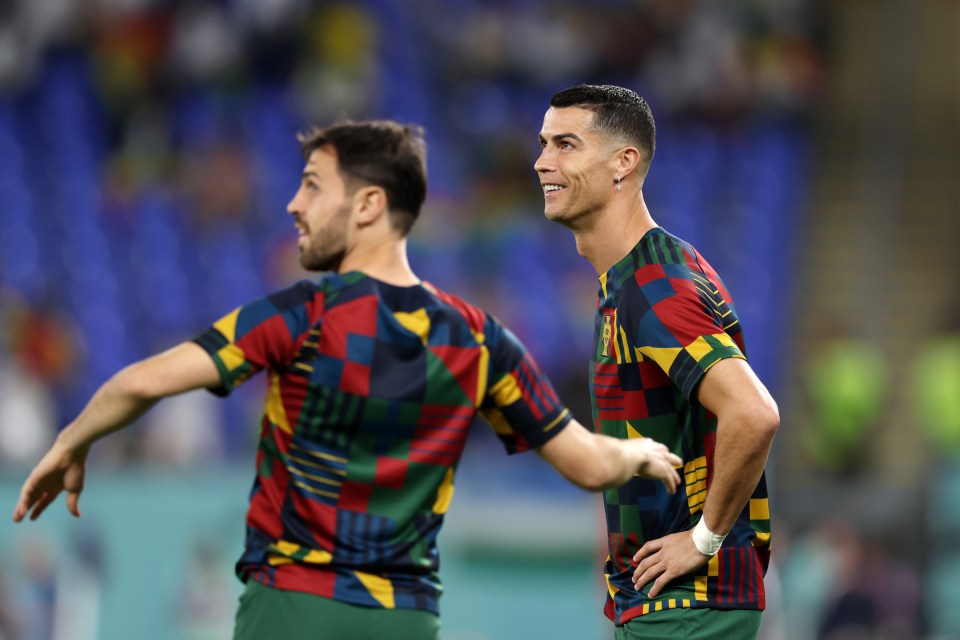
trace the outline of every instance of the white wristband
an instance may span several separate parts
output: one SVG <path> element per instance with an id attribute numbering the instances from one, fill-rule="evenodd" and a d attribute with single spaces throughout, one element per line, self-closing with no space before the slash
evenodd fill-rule
<path id="1" fill-rule="evenodd" d="M 693 542 L 700 553 L 706 556 L 711 557 L 715 556 L 719 551 L 726 536 L 713 533 L 707 526 L 704 519 L 702 517 L 692 531 Z"/>

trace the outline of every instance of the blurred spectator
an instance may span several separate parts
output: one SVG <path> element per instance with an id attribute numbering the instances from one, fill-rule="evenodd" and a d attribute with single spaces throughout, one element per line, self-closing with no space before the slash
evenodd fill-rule
<path id="1" fill-rule="evenodd" d="M 933 446 L 933 450 L 939 454 L 954 459 L 960 458 L 960 305 L 948 319 L 943 330 L 931 336 L 920 346 L 912 364 L 909 381 L 912 413 L 917 423 Z"/>
<path id="2" fill-rule="evenodd" d="M 923 637 L 920 582 L 918 574 L 912 563 L 897 557 L 887 550 L 891 545 L 867 538 L 849 521 L 841 519 L 825 519 L 806 532 L 790 539 L 786 550 L 777 553 L 783 560 L 783 594 L 790 640 L 911 640 Z"/>
<path id="3" fill-rule="evenodd" d="M 597 279 L 568 246 L 569 234 L 531 222 L 543 214 L 533 164 L 543 99 L 558 87 L 581 81 L 616 82 L 636 88 L 650 100 L 666 135 L 678 137 L 675 157 L 658 156 L 654 170 L 675 176 L 662 198 L 665 224 L 700 231 L 718 246 L 759 227 L 718 194 L 720 187 L 746 193 L 759 182 L 790 195 L 804 172 L 770 164 L 771 181 L 738 176 L 717 180 L 716 167 L 762 163 L 755 150 L 766 145 L 799 164 L 805 139 L 772 129 L 745 145 L 750 130 L 767 121 L 795 123 L 814 106 L 823 73 L 811 3 L 804 0 L 701 0 L 477 2 L 472 0 L 391 2 L 219 0 L 160 2 L 153 0 L 14 0 L 0 5 L 0 285 L 17 293 L 0 297 L 0 462 L 33 462 L 90 387 L 129 361 L 189 337 L 185 332 L 221 316 L 254 292 L 276 290 L 308 275 L 297 266 L 295 232 L 284 211 L 301 161 L 293 134 L 304 121 L 324 124 L 339 118 L 391 117 L 422 122 L 430 133 L 430 193 L 423 221 L 411 239 L 411 261 L 424 278 L 476 301 L 521 333 L 580 421 L 590 421 L 585 362 Z M 183 468 L 248 453 L 260 407 L 255 402 L 214 405 L 206 395 L 192 393 L 145 415 L 144 424 L 98 446 L 93 454 L 122 466 L 134 457 Z M 50 611 L 40 606 L 51 593 L 41 554 L 21 596 L 5 598 L 0 573 L 0 635 L 29 639 L 25 629 L 49 630 Z M 204 578 L 183 595 L 183 636 L 217 637 L 224 593 L 202 563 Z M 863 396 L 878 374 L 869 372 L 845 409 L 825 409 L 842 421 L 864 423 Z M 531 489 L 559 493 L 554 476 L 521 470 L 492 477 L 509 489 L 520 472 Z M 755 329 L 751 351 L 777 360 L 778 341 Z M 851 430 L 828 453 L 848 456 Z M 39 292 L 55 285 L 53 304 L 41 304 Z M 788 215 L 777 206 L 763 206 L 759 216 Z M 824 380 L 850 374 L 834 362 Z"/>
<path id="4" fill-rule="evenodd" d="M 67 559 L 58 559 L 57 564 L 56 589 L 58 594 L 70 594 L 56 599 L 53 640 L 95 640 L 101 636 L 101 601 L 103 589 L 103 545 L 101 532 L 81 529 L 78 534 L 70 536 L 71 552 Z"/>
<path id="5" fill-rule="evenodd" d="M 185 579 L 181 585 L 173 616 L 178 622 L 178 640 L 217 640 L 232 635 L 236 605 L 235 586 L 229 579 L 228 563 L 222 556 L 222 545 L 209 540 L 198 538 L 193 541 L 188 559 L 189 569 L 183 572 Z"/>
<path id="6" fill-rule="evenodd" d="M 21 539 L 18 549 L 21 574 L 13 594 L 20 623 L 18 640 L 51 640 L 54 634 L 57 600 L 60 595 L 58 591 L 52 549 L 48 546 L 51 541 L 41 538 Z"/>
<path id="7" fill-rule="evenodd" d="M 802 373 L 804 387 L 810 401 L 811 411 L 810 422 L 803 427 L 802 441 L 813 460 L 822 467 L 833 471 L 854 473 L 860 470 L 867 459 L 869 434 L 886 412 L 889 400 L 889 385 L 886 359 L 876 344 L 830 326 L 824 337 L 815 341 L 814 352 L 809 355 L 806 368 Z"/>
<path id="8" fill-rule="evenodd" d="M 294 93 L 298 96 L 300 109 L 313 121 L 324 122 L 341 119 L 346 116 L 360 119 L 372 111 L 376 99 L 381 70 L 377 64 L 378 41 L 381 36 L 378 20 L 360 5 L 343 3 L 333 3 L 316 9 L 306 22 L 305 52 L 298 60 L 293 79 Z"/>
<path id="9" fill-rule="evenodd" d="M 265 292 L 303 276 L 288 255 L 296 237 L 284 211 L 293 184 L 286 177 L 300 161 L 293 135 L 301 123 L 348 117 L 395 117 L 420 121 L 431 131 L 431 188 L 426 222 L 411 241 L 411 254 L 428 280 L 475 295 L 525 339 L 567 396 L 586 397 L 582 304 L 590 304 L 597 281 L 571 251 L 558 250 L 567 237 L 529 223 L 542 209 L 532 165 L 543 96 L 574 78 L 638 85 L 666 124 L 676 117 L 703 121 L 706 141 L 711 127 L 758 118 L 789 119 L 813 104 L 821 68 L 813 37 L 813 14 L 798 0 L 736 0 L 723 7 L 698 0 L 494 3 L 421 1 L 406 4 L 243 0 L 159 3 L 148 0 L 96 0 L 83 7 L 63 0 L 19 0 L 0 9 L 0 83 L 8 96 L 0 104 L 0 141 L 24 157 L 11 155 L 17 187 L 0 208 L 0 286 L 35 287 L 38 282 L 66 282 L 67 309 L 81 328 L 87 357 L 76 357 L 59 384 L 44 380 L 56 399 L 82 396 L 110 370 L 186 337 L 182 331 L 229 311 L 251 291 Z M 160 427 L 140 430 L 101 455 L 143 455 L 186 464 L 199 450 L 244 450 L 229 441 L 256 417 L 204 415 L 203 421 L 222 424 L 210 442 L 194 440 L 181 451 L 171 451 Z M 671 215 L 695 228 L 708 215 L 735 237 L 741 224 L 732 205 L 700 206 L 719 199 L 712 184 L 698 176 L 690 181 L 698 196 L 670 203 Z M 692 142 L 689 151 L 662 166 L 695 166 L 703 154 Z M 749 145 L 741 145 L 726 158 L 734 165 L 754 159 Z M 43 246 L 43 266 L 28 249 Z M 64 395 L 57 384 L 79 387 Z M 517 305 L 517 283 L 527 298 Z M 33 215 L 50 208 L 56 216 Z"/>
<path id="10" fill-rule="evenodd" d="M 59 425 L 58 403 L 53 391 L 64 390 L 68 375 L 74 370 L 76 348 L 70 319 L 58 313 L 51 307 L 43 309 L 35 306 L 13 293 L 0 290 L 0 458 L 6 461 L 23 464 L 32 463 L 52 441 Z"/>
<path id="11" fill-rule="evenodd" d="M 19 624 L 20 620 L 15 601 L 8 574 L 5 568 L 0 568 L 0 640 L 12 640 L 21 637 Z"/>
<path id="12" fill-rule="evenodd" d="M 220 463 L 226 454 L 226 446 L 223 440 L 224 433 L 218 400 L 210 394 L 200 393 L 188 393 L 170 399 L 154 408 L 144 420 L 146 424 L 142 425 L 143 456 L 146 460 L 174 467 L 199 467 Z"/>
<path id="13" fill-rule="evenodd" d="M 52 409 L 53 399 L 48 388 L 32 377 L 14 361 L 5 363 L 0 352 L 0 457 L 4 464 L 28 465 L 38 459 L 54 439 L 56 431 L 55 413 Z"/>

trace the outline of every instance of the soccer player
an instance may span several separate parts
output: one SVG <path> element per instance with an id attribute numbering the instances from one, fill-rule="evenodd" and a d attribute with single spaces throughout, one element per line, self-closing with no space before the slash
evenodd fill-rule
<path id="1" fill-rule="evenodd" d="M 262 369 L 268 373 L 268 386 L 247 520 L 247 538 L 236 572 L 246 585 L 236 616 L 235 639 L 340 640 L 355 638 L 427 639 L 439 637 L 437 534 L 454 492 L 454 474 L 472 421 L 478 412 L 487 418 L 510 453 L 533 448 L 570 481 L 592 491 L 619 485 L 637 474 L 661 482 L 670 493 L 679 485 L 679 459 L 654 440 L 623 441 L 592 433 L 575 422 L 522 344 L 489 314 L 418 279 L 407 262 L 406 239 L 427 194 L 425 148 L 421 129 L 384 120 L 335 125 L 300 137 L 306 163 L 297 192 L 287 208 L 299 233 L 300 262 L 306 269 L 330 272 L 236 309 L 193 340 L 126 368 L 104 383 L 76 419 L 66 427 L 26 480 L 13 519 L 36 518 L 65 490 L 68 510 L 77 517 L 88 451 L 94 441 L 133 422 L 161 398 L 201 387 L 224 396 Z"/>
<path id="2" fill-rule="evenodd" d="M 604 613 L 616 623 L 616 638 L 755 638 L 764 606 L 763 576 L 769 560 L 770 526 L 764 467 L 779 420 L 777 405 L 746 362 L 741 328 L 730 295 L 713 269 L 693 247 L 656 225 L 643 200 L 642 187 L 655 151 L 655 124 L 647 103 L 634 92 L 620 87 L 581 85 L 553 94 L 539 136 L 542 152 L 535 164 L 545 199 L 545 216 L 573 231 L 578 252 L 592 264 L 599 276 L 600 289 L 595 321 L 595 347 L 590 385 L 596 431 L 621 439 L 651 437 L 666 444 L 683 460 L 684 488 L 673 495 L 647 479 L 637 478 L 604 494 L 609 554 L 604 571 L 610 590 Z"/>

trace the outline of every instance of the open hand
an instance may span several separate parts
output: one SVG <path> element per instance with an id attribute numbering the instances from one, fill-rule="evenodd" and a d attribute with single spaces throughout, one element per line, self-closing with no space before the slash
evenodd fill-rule
<path id="1" fill-rule="evenodd" d="M 20 522 L 29 512 L 31 521 L 37 519 L 62 491 L 66 491 L 67 495 L 66 502 L 68 511 L 76 517 L 80 516 L 78 505 L 79 496 L 83 488 L 87 451 L 70 452 L 55 443 L 35 467 L 23 485 L 13 516 L 14 522 Z"/>

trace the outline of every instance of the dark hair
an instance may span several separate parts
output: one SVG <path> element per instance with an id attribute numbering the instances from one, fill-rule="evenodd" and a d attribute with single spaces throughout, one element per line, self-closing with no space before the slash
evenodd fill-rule
<path id="1" fill-rule="evenodd" d="M 648 153 L 647 164 L 653 159 L 656 145 L 656 128 L 653 116 L 648 103 L 634 91 L 616 85 L 594 85 L 583 84 L 557 92 L 551 97 L 550 106 L 555 108 L 578 107 L 594 111 L 593 128 L 610 136 L 621 137 L 637 145 Z"/>
<path id="2" fill-rule="evenodd" d="M 413 226 L 426 196 L 427 182 L 426 149 L 422 128 L 415 125 L 404 125 L 388 120 L 344 121 L 324 129 L 314 128 L 298 135 L 305 160 L 318 148 L 329 146 L 335 151 L 341 176 L 351 186 L 372 185 L 384 188 L 394 227 L 405 235 Z"/>

